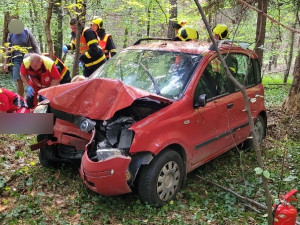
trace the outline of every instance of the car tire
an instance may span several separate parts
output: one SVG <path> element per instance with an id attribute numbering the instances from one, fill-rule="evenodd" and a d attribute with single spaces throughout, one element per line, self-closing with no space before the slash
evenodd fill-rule
<path id="1" fill-rule="evenodd" d="M 161 206 L 167 203 L 171 200 L 174 199 L 177 193 L 182 187 L 185 180 L 186 173 L 184 164 L 182 159 L 180 155 L 176 152 L 172 150 L 166 150 L 155 157 L 149 164 L 142 167 L 139 176 L 137 191 L 141 201 L 152 205 Z"/>
<path id="2" fill-rule="evenodd" d="M 53 160 L 55 157 L 55 150 L 56 150 L 54 146 L 45 146 L 40 148 L 39 156 L 39 160 L 42 166 L 46 168 L 53 168 L 57 167 L 57 162 L 53 161 Z M 38 135 L 37 137 L 37 141 L 39 142 L 45 139 L 48 139 L 48 135 Z"/>
<path id="3" fill-rule="evenodd" d="M 263 139 L 265 138 L 266 134 L 267 124 L 265 119 L 260 115 L 259 115 L 255 122 L 254 126 L 255 132 L 256 132 L 258 141 L 261 146 L 261 144 Z M 246 150 L 251 149 L 249 148 L 253 147 L 253 140 L 251 139 L 249 139 L 245 141 L 241 144 L 241 149 Z"/>
<path id="4" fill-rule="evenodd" d="M 40 162 L 43 167 L 48 168 L 56 168 L 58 163 L 52 160 L 55 156 L 54 153 L 54 149 L 50 147 L 42 147 L 41 149 L 40 147 L 39 160 Z"/>
<path id="5" fill-rule="evenodd" d="M 266 131 L 267 125 L 265 119 L 260 115 L 259 115 L 255 122 L 254 126 L 256 134 L 257 134 L 257 136 L 259 144 L 261 144 L 263 139 L 264 139 L 266 135 Z"/>

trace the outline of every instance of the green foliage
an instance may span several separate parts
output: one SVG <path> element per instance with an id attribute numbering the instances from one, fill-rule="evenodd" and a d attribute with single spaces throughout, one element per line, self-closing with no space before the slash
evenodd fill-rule
<path id="1" fill-rule="evenodd" d="M 287 85 L 282 85 L 283 81 L 283 75 L 281 74 L 274 74 L 270 75 L 265 75 L 263 78 L 263 83 L 265 87 L 265 93 L 267 97 L 265 98 L 265 102 L 267 107 L 270 107 L 282 104 L 285 99 L 288 95 L 290 89 L 290 85 L 292 81 L 290 78 L 287 83 Z"/>

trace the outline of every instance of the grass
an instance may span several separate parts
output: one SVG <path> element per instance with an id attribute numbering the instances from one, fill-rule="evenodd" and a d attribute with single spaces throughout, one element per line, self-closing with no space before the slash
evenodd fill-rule
<path id="1" fill-rule="evenodd" d="M 271 75 L 265 75 L 262 80 L 265 88 L 266 102 L 266 107 L 278 106 L 282 104 L 283 100 L 288 96 L 289 91 L 291 87 L 290 84 L 292 83 L 292 79 L 290 78 L 288 79 L 287 84 L 288 85 L 280 85 L 283 84 L 283 75 L 281 74 L 273 74 Z"/>
<path id="2" fill-rule="evenodd" d="M 31 151 L 29 147 L 35 140 L 35 135 L 15 135 L 1 134 L 0 142 L 0 224 L 205 224 L 228 224 L 232 225 L 247 224 L 266 224 L 265 211 L 257 212 L 252 209 L 249 204 L 242 202 L 234 196 L 214 186 L 201 182 L 199 176 L 229 188 L 244 196 L 254 199 L 264 204 L 264 194 L 261 178 L 255 175 L 254 169 L 257 165 L 256 158 L 254 151 L 241 151 L 237 149 L 233 149 L 188 174 L 185 186 L 174 201 L 160 208 L 142 204 L 136 195 L 131 193 L 119 196 L 107 197 L 99 195 L 91 191 L 83 184 L 76 168 L 64 167 L 59 170 L 42 168 L 39 163 L 36 151 Z M 272 196 L 275 200 L 279 195 L 300 186 L 300 139 L 287 132 L 283 129 L 294 130 L 298 126 L 287 119 L 281 120 L 283 126 L 277 126 L 270 131 L 262 146 L 262 151 L 266 167 L 271 174 L 269 185 Z M 279 86 L 266 88 L 266 102 L 274 108 L 282 101 L 288 91 L 285 86 Z M 282 155 L 286 156 L 282 171 Z M 265 77 L 263 82 L 266 86 L 269 81 Z M 299 209 L 300 205 L 297 201 L 294 205 Z M 1 85 L 3 78 L 0 74 Z M 284 180 L 280 179 L 282 173 Z M 8 80 L 5 84 L 11 84 Z"/>

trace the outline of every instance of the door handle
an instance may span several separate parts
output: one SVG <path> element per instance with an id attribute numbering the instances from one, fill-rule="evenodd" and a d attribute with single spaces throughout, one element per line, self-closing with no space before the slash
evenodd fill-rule
<path id="1" fill-rule="evenodd" d="M 229 109 L 233 107 L 235 105 L 232 103 L 230 103 L 227 105 L 227 109 Z"/>

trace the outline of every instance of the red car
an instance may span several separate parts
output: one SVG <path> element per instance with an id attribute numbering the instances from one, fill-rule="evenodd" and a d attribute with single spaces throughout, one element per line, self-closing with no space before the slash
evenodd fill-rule
<path id="1" fill-rule="evenodd" d="M 151 204 L 162 205 L 173 199 L 184 184 L 187 173 L 232 148 L 247 141 L 250 131 L 243 96 L 236 86 L 228 79 L 215 51 L 209 50 L 209 45 L 201 42 L 184 42 L 158 41 L 150 43 L 135 45 L 124 50 L 111 59 L 100 68 L 87 80 L 45 89 L 39 92 L 48 99 L 48 103 L 37 107 L 36 112 L 52 112 L 55 118 L 54 135 L 39 135 L 40 159 L 43 166 L 50 166 L 57 162 L 70 162 L 81 159 L 80 173 L 84 182 L 91 190 L 107 196 L 124 194 L 136 190 L 142 201 Z M 256 54 L 251 50 L 242 48 L 231 43 L 222 43 L 219 47 L 233 76 L 246 87 L 259 141 L 263 139 L 266 133 L 267 116 L 264 101 L 264 89 L 261 83 L 260 69 Z"/>

